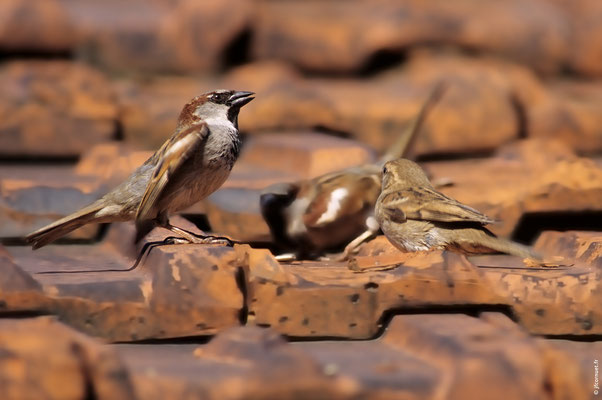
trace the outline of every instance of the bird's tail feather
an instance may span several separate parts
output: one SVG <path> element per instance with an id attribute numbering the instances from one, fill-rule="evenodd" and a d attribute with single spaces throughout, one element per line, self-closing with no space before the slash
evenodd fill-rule
<path id="1" fill-rule="evenodd" d="M 542 259 L 542 256 L 530 247 L 510 240 L 493 236 L 482 231 L 479 231 L 479 238 L 474 242 L 484 247 L 498 252 L 512 255 L 524 258 Z"/>
<path id="2" fill-rule="evenodd" d="M 439 101 L 447 89 L 447 84 L 444 82 L 440 82 L 435 85 L 424 104 L 422 106 L 418 114 L 403 131 L 397 140 L 380 159 L 379 162 L 382 166 L 388 161 L 404 157 L 407 158 L 409 153 L 411 152 L 418 133 L 421 129 L 423 124 L 430 112 Z"/>
<path id="3" fill-rule="evenodd" d="M 42 247 L 62 237 L 80 227 L 97 219 L 96 213 L 104 207 L 98 201 L 76 212 L 54 222 L 27 235 L 25 239 L 35 249 Z M 99 220 L 98 222 L 103 222 Z"/>

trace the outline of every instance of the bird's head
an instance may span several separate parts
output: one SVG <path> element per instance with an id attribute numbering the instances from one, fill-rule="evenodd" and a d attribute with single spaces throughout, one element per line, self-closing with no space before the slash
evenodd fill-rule
<path id="1" fill-rule="evenodd" d="M 180 115 L 178 125 L 181 126 L 190 124 L 201 120 L 205 121 L 216 118 L 221 118 L 228 119 L 236 128 L 238 124 L 238 115 L 240 108 L 254 99 L 253 92 L 246 91 L 226 90 L 222 89 L 206 93 L 196 97 L 185 105 Z"/>
<path id="2" fill-rule="evenodd" d="M 382 172 L 382 186 L 383 190 L 391 187 L 394 185 L 398 188 L 404 188 L 430 186 L 431 185 L 427 176 L 423 169 L 417 164 L 410 160 L 401 158 L 385 163 Z"/>

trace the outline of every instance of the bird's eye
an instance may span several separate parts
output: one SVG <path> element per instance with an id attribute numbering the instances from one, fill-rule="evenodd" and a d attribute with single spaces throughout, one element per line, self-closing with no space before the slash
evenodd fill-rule
<path id="1" fill-rule="evenodd" d="M 382 171 L 383 173 L 383 175 L 387 174 L 388 171 L 386 167 L 384 167 Z"/>

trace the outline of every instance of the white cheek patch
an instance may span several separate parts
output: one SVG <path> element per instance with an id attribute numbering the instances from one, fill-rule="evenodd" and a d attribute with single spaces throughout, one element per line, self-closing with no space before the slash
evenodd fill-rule
<path id="1" fill-rule="evenodd" d="M 233 124 L 226 116 L 223 117 L 211 118 L 205 118 L 204 121 L 209 126 L 226 126 L 227 129 L 234 131 L 236 131 L 236 127 Z"/>
<path id="2" fill-rule="evenodd" d="M 348 190 L 344 188 L 338 188 L 331 193 L 330 199 L 328 203 L 326 211 L 321 215 L 316 224 L 320 224 L 334 221 L 341 206 L 341 200 L 345 198 L 348 194 Z"/>

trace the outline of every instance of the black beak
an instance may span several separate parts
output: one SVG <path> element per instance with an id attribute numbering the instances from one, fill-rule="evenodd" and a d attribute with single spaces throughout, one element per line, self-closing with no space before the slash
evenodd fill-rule
<path id="1" fill-rule="evenodd" d="M 248 103 L 254 99 L 254 97 L 249 97 L 255 94 L 254 92 L 244 91 L 236 91 L 229 97 L 228 102 L 229 106 L 232 107 L 240 108 Z"/>

